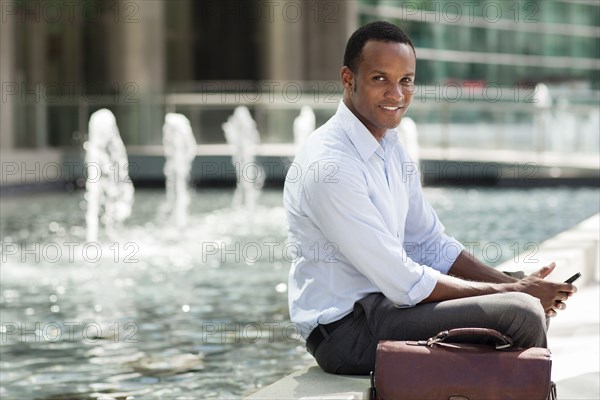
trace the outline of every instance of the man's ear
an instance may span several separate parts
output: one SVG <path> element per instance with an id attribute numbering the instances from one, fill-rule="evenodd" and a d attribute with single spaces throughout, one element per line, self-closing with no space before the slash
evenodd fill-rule
<path id="1" fill-rule="evenodd" d="M 343 85 L 344 88 L 350 92 L 354 91 L 353 90 L 354 80 L 354 75 L 352 71 L 346 66 L 343 66 L 340 71 L 341 81 Z"/>

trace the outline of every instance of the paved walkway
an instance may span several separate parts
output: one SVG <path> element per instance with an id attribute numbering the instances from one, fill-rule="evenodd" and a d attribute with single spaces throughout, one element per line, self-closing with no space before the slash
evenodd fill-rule
<path id="1" fill-rule="evenodd" d="M 580 400 L 585 399 L 596 400 L 600 399 L 600 285 L 596 283 L 582 288 L 568 302 L 568 307 L 551 321 L 549 332 L 549 347 L 552 351 L 553 357 L 552 377 L 557 384 L 559 400 Z"/>

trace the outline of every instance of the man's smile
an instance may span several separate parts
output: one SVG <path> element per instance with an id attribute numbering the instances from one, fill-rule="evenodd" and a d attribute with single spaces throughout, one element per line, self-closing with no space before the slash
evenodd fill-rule
<path id="1" fill-rule="evenodd" d="M 391 111 L 396 111 L 404 107 L 402 106 L 388 106 L 380 105 L 379 107 L 383 108 L 384 110 Z"/>

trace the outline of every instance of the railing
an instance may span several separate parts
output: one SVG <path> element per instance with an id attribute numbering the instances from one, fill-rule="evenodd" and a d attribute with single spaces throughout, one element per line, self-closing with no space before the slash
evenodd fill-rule
<path id="1" fill-rule="evenodd" d="M 118 102 L 114 96 L 104 96 L 91 99 L 82 96 L 17 104 L 16 138 L 23 138 L 19 144 L 23 147 L 77 147 L 85 140 L 89 116 L 95 110 L 106 107 L 115 113 L 124 142 L 130 148 L 142 152 L 146 149 L 155 152 L 160 149 L 164 116 L 165 112 L 181 112 L 189 118 L 199 146 L 199 153 L 228 153 L 221 126 L 237 105 L 245 105 L 250 109 L 256 121 L 266 153 L 293 154 L 293 121 L 303 105 L 312 106 L 319 126 L 334 114 L 341 97 L 341 86 L 336 82 L 297 82 L 271 81 L 258 84 L 232 85 L 221 91 L 213 90 L 219 86 L 200 86 L 195 93 L 177 93 L 139 98 L 129 98 L 122 94 Z M 440 150 L 439 158 L 450 157 L 450 150 L 478 151 L 471 156 L 476 157 L 480 151 L 514 151 L 543 154 L 554 153 L 567 157 L 586 158 L 596 162 L 599 153 L 600 109 L 600 92 L 586 90 L 584 103 L 580 92 L 562 95 L 558 104 L 543 108 L 537 103 L 535 89 L 466 86 L 448 83 L 444 86 L 418 86 L 407 115 L 415 120 L 418 128 L 420 145 L 423 149 Z M 567 103 L 566 98 L 575 99 L 577 103 Z"/>

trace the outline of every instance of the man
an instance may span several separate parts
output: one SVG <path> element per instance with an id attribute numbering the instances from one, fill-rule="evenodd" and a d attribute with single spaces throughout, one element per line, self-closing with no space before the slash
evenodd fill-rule
<path id="1" fill-rule="evenodd" d="M 307 343 L 307 349 L 326 372 L 344 374 L 368 374 L 374 367 L 376 347 L 379 340 L 424 340 L 442 330 L 463 327 L 482 327 L 495 329 L 512 337 L 518 347 L 546 346 L 546 316 L 554 316 L 576 289 L 573 285 L 543 279 L 556 267 L 552 264 L 521 280 L 507 276 L 477 261 L 460 243 L 444 234 L 444 227 L 424 197 L 414 165 L 401 145 L 394 130 L 411 103 L 415 76 L 415 49 L 406 34 L 390 23 L 379 21 L 360 28 L 349 38 L 341 71 L 344 94 L 336 114 L 308 138 L 295 160 L 295 168 L 290 169 L 284 189 L 284 203 L 289 226 L 289 240 L 296 245 L 296 254 L 289 275 L 289 307 L 292 321 L 298 325 Z"/>

